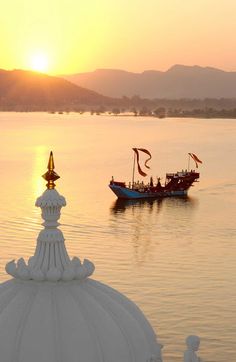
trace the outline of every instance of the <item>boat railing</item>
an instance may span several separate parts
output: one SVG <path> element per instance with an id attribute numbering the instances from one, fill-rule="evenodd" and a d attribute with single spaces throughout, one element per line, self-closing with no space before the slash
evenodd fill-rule
<path id="1" fill-rule="evenodd" d="M 181 170 L 183 171 L 178 171 L 174 173 L 166 173 L 166 177 L 168 178 L 177 177 L 183 177 L 192 173 L 195 173 L 195 170 L 187 171 L 189 170 Z"/>

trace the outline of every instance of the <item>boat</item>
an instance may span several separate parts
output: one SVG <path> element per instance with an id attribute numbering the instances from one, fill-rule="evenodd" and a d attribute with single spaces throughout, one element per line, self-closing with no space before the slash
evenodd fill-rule
<path id="1" fill-rule="evenodd" d="M 152 175 L 148 183 L 137 181 L 134 180 L 135 171 L 136 165 L 138 171 L 141 176 L 145 177 L 148 175 L 141 168 L 139 161 L 139 153 L 142 152 L 148 155 L 149 158 L 145 161 L 145 167 L 149 169 L 148 161 L 152 158 L 151 154 L 148 150 L 141 148 L 133 148 L 134 153 L 133 172 L 132 182 L 129 182 L 128 185 L 122 181 L 115 181 L 113 175 L 109 184 L 110 189 L 114 192 L 118 199 L 148 199 L 152 198 L 154 199 L 166 197 L 177 196 L 186 196 L 189 189 L 194 183 L 198 181 L 200 174 L 199 172 L 194 170 L 195 169 L 190 169 L 190 162 L 191 158 L 195 163 L 197 169 L 198 165 L 203 162 L 193 153 L 188 153 L 188 169 L 187 169 L 171 173 L 166 173 L 165 181 L 163 185 L 159 176 L 155 184 Z"/>

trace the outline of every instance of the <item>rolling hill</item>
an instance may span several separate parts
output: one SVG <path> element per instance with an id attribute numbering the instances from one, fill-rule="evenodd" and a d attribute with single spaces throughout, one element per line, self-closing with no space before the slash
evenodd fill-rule
<path id="1" fill-rule="evenodd" d="M 52 106 L 58 107 L 72 105 L 99 105 L 104 103 L 109 104 L 112 100 L 95 92 L 78 86 L 64 79 L 35 72 L 20 70 L 7 71 L 5 70 L 0 70 L 0 106 L 8 109 L 8 108 L 24 106 L 38 108 Z"/>

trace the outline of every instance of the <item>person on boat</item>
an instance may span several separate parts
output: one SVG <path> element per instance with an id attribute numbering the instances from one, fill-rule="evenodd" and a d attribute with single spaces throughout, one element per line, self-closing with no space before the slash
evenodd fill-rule
<path id="1" fill-rule="evenodd" d="M 154 186 L 153 181 L 153 177 L 151 175 L 150 180 L 150 187 L 153 187 Z"/>
<path id="2" fill-rule="evenodd" d="M 114 177 L 112 175 L 110 182 L 111 185 L 114 184 Z"/>
<path id="3" fill-rule="evenodd" d="M 160 177 L 157 177 L 157 183 L 156 188 L 157 190 L 161 190 L 162 188 L 162 186 L 160 180 L 161 180 Z"/>

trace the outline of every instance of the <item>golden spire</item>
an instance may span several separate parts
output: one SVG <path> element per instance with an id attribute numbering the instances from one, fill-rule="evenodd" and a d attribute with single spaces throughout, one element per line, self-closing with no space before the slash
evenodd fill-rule
<path id="1" fill-rule="evenodd" d="M 46 185 L 48 189 L 54 189 L 56 185 L 55 185 L 54 181 L 60 178 L 60 177 L 54 170 L 55 166 L 54 165 L 53 153 L 51 150 L 48 164 L 48 171 L 43 175 L 42 176 L 48 183 Z"/>

